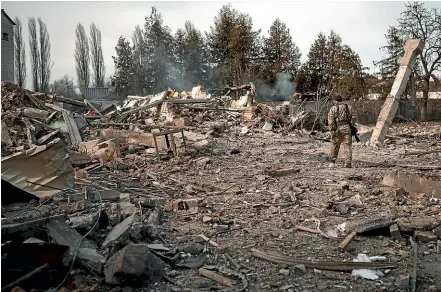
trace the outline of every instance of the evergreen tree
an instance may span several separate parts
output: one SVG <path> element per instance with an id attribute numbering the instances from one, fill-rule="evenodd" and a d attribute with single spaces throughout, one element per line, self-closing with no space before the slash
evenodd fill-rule
<path id="1" fill-rule="evenodd" d="M 144 73 L 145 71 L 142 66 L 143 62 L 142 61 L 144 45 L 144 33 L 142 29 L 137 25 L 133 33 L 132 38 L 133 47 L 132 47 L 134 62 L 134 67 L 133 88 L 134 94 L 143 95 L 143 91 Z"/>
<path id="2" fill-rule="evenodd" d="M 196 29 L 193 24 L 189 20 L 185 24 L 185 30 L 186 34 L 185 39 L 185 57 L 184 62 L 185 74 L 187 74 L 190 82 L 193 84 L 205 83 L 207 80 L 207 57 L 205 45 L 203 37 L 200 31 Z"/>
<path id="3" fill-rule="evenodd" d="M 319 33 L 317 38 L 312 45 L 308 53 L 308 59 L 306 63 L 302 66 L 300 71 L 297 77 L 298 90 L 301 92 L 317 92 L 319 88 L 324 82 L 325 66 L 325 59 L 326 55 L 327 43 L 326 37 L 323 33 Z"/>
<path id="4" fill-rule="evenodd" d="M 382 60 L 373 64 L 379 65 L 380 73 L 382 79 L 387 80 L 394 79 L 398 71 L 399 67 L 399 63 L 400 59 L 404 56 L 404 46 L 405 40 L 403 36 L 400 32 L 396 26 L 390 26 L 385 36 L 387 44 L 379 49 L 386 53 L 386 57 Z"/>
<path id="5" fill-rule="evenodd" d="M 174 49 L 176 77 L 174 87 L 179 90 L 188 90 L 198 84 L 206 85 L 208 77 L 207 73 L 208 69 L 206 46 L 202 34 L 194 26 L 190 21 L 186 21 L 185 25 L 185 29 L 178 29 L 175 35 L 175 42 Z"/>
<path id="6" fill-rule="evenodd" d="M 269 37 L 264 40 L 264 60 L 265 66 L 264 80 L 268 82 L 274 83 L 276 79 L 276 74 L 280 72 L 288 73 L 293 76 L 296 75 L 299 68 L 301 55 L 299 49 L 293 42 L 289 30 L 286 26 L 280 19 L 276 19 L 271 26 L 269 30 Z"/>
<path id="7" fill-rule="evenodd" d="M 184 29 L 178 29 L 175 34 L 174 39 L 174 44 L 173 49 L 175 64 L 175 73 L 176 75 L 174 79 L 173 88 L 174 89 L 179 91 L 188 90 L 186 82 L 184 79 L 185 77 L 185 65 L 184 65 L 186 57 L 186 34 Z"/>
<path id="8" fill-rule="evenodd" d="M 246 56 L 249 58 L 248 70 L 244 76 L 244 80 L 256 80 L 256 86 L 264 84 L 265 76 L 264 72 L 265 60 L 264 46 L 265 38 L 262 36 L 258 36 L 254 38 L 253 44 L 251 49 Z"/>
<path id="9" fill-rule="evenodd" d="M 363 68 L 359 56 L 348 46 L 343 44 L 340 36 L 333 31 L 330 34 L 327 38 L 324 34 L 320 33 L 311 48 L 308 54 L 308 61 L 303 65 L 297 78 L 298 88 L 300 92 L 317 92 L 325 96 L 333 94 L 340 94 L 347 99 L 358 99 L 363 98 L 366 94 L 366 90 L 363 77 L 365 68 Z"/>
<path id="10" fill-rule="evenodd" d="M 144 31 L 144 46 L 142 59 L 143 61 L 142 65 L 144 72 L 143 88 L 146 93 L 150 93 L 152 94 L 166 90 L 172 84 L 174 73 L 174 66 L 173 45 L 174 41 L 169 27 L 164 25 L 163 22 L 162 15 L 157 11 L 155 7 L 152 7 L 152 11 L 149 17 L 146 17 Z"/>
<path id="11" fill-rule="evenodd" d="M 115 72 L 112 78 L 112 82 L 118 95 L 122 96 L 126 96 L 133 93 L 134 89 L 134 62 L 134 58 L 130 42 L 126 40 L 122 35 L 121 35 L 115 48 L 116 52 L 116 57 L 113 56 L 115 67 Z"/>
<path id="12" fill-rule="evenodd" d="M 252 26 L 252 18 L 247 14 L 243 14 L 232 8 L 230 4 L 223 6 L 218 14 L 215 18 L 214 24 L 207 35 L 207 43 L 211 58 L 210 62 L 212 69 L 210 76 L 217 85 L 227 85 L 240 84 L 244 82 L 251 65 L 251 56 L 256 37 L 260 34 L 260 31 L 253 31 Z"/>

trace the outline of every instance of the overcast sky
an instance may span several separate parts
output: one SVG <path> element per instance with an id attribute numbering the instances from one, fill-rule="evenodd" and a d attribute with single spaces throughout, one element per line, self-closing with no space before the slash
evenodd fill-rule
<path id="1" fill-rule="evenodd" d="M 52 46 L 51 53 L 53 64 L 51 80 L 57 79 L 66 74 L 76 78 L 74 58 L 75 38 L 75 27 L 81 22 L 89 33 L 89 25 L 93 22 L 101 29 L 104 56 L 107 77 L 115 71 L 111 56 L 115 54 L 115 46 L 120 35 L 130 39 L 136 25 L 144 26 L 144 18 L 150 14 L 153 5 L 163 14 L 164 23 L 174 31 L 183 26 L 186 20 L 191 20 L 196 27 L 202 31 L 208 31 L 220 9 L 226 2 L 79 2 L 22 2 L 2 1 L 1 6 L 11 18 L 17 17 L 22 21 L 26 48 L 29 49 L 27 21 L 30 16 L 39 17 L 47 24 Z M 233 7 L 240 11 L 249 13 L 253 20 L 254 29 L 260 29 L 266 35 L 271 24 L 277 17 L 285 22 L 291 33 L 293 40 L 300 49 L 304 61 L 311 45 L 321 31 L 328 34 L 332 28 L 341 36 L 343 41 L 358 53 L 364 66 L 373 68 L 372 61 L 381 59 L 382 53 L 379 49 L 385 42 L 384 36 L 389 26 L 395 24 L 399 15 L 404 9 L 404 2 L 339 2 L 317 1 L 285 2 L 268 1 L 264 2 L 253 2 L 231 1 Z M 427 7 L 441 7 L 441 2 L 426 2 Z M 31 83 L 28 72 L 27 88 Z M 28 63 L 28 71 L 30 71 L 29 56 L 27 51 Z"/>

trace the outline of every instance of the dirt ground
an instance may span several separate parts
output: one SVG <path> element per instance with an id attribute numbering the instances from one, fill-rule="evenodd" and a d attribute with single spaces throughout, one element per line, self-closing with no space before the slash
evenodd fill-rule
<path id="1" fill-rule="evenodd" d="M 423 127 L 413 124 L 401 124 L 392 128 L 389 134 L 408 138 L 386 141 L 386 146 L 376 149 L 357 142 L 353 147 L 353 169 L 342 168 L 343 162 L 339 160 L 337 168 L 328 168 L 329 143 L 292 134 L 287 136 L 259 131 L 247 136 L 236 136 L 226 133 L 217 138 L 211 151 L 198 154 L 196 158 L 208 156 L 209 162 L 203 167 L 198 167 L 194 159 L 173 160 L 152 166 L 152 171 L 159 173 L 163 182 L 179 191 L 173 194 L 174 198 L 199 198 L 203 201 L 196 213 L 192 211 L 167 212 L 162 220 L 166 226 L 165 241 L 179 245 L 200 241 L 199 234 L 203 234 L 218 243 L 219 247 L 207 244 L 210 264 L 234 268 L 226 257 L 226 252 L 241 266 L 240 271 L 248 279 L 249 291 L 402 291 L 395 285 L 398 277 L 411 274 L 413 265 L 412 249 L 407 236 L 400 240 L 392 240 L 388 229 L 357 237 L 343 253 L 337 246 L 345 236 L 340 234 L 338 238 L 329 238 L 294 229 L 298 225 L 316 229 L 318 221 L 322 231 L 336 230 L 336 225 L 355 219 L 363 219 L 384 215 L 395 215 L 403 217 L 413 217 L 427 215 L 440 216 L 440 201 L 432 202 L 427 194 L 408 194 L 399 198 L 393 188 L 380 185 L 383 177 L 396 170 L 427 175 L 436 180 L 441 180 L 441 170 L 419 172 L 416 166 L 441 165 L 441 154 L 437 153 L 415 156 L 404 156 L 406 150 L 427 150 L 439 143 L 440 123 L 432 123 Z M 385 256 L 387 262 L 397 263 L 398 268 L 385 271 L 384 275 L 375 281 L 355 277 L 348 273 L 295 268 L 267 262 L 252 255 L 251 248 L 293 257 L 297 259 L 331 261 L 351 261 L 361 253 L 371 256 Z M 435 243 L 418 242 L 418 264 L 417 291 L 441 291 L 441 256 Z M 214 281 L 199 276 L 197 270 L 181 270 L 172 273 L 170 277 L 174 283 L 161 283 L 141 291 L 204 291 L 221 289 Z M 356 194 L 360 195 L 362 205 L 351 209 L 345 216 L 328 207 L 334 202 Z M 218 231 L 217 225 L 203 222 L 203 217 L 213 212 L 221 213 L 224 220 L 233 220 L 234 224 L 226 231 Z M 191 194 L 184 190 L 185 186 L 198 183 L 213 186 L 226 192 L 210 194 L 202 192 Z M 300 172 L 278 177 L 264 175 L 267 168 L 296 168 Z M 296 202 L 288 206 L 263 206 L 259 204 L 277 202 Z M 231 154 L 231 149 L 237 149 L 241 153 Z M 348 186 L 350 190 L 342 191 L 342 186 Z"/>

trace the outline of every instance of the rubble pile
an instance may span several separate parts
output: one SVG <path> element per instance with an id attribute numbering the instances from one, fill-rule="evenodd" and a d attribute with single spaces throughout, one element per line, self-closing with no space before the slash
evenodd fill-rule
<path id="1" fill-rule="evenodd" d="M 341 289 L 359 291 L 394 291 L 410 289 L 415 281 L 421 291 L 436 291 L 441 285 L 439 274 L 441 258 L 441 180 L 439 123 L 392 125 L 382 148 L 368 148 L 364 142 L 354 143 L 354 169 L 326 169 L 329 142 L 324 133 L 310 131 L 323 127 L 316 113 L 291 108 L 289 103 L 277 105 L 254 101 L 255 90 L 252 84 L 229 88 L 225 92 L 248 91 L 238 100 L 221 90 L 208 93 L 198 86 L 187 92 L 178 92 L 171 89 L 151 96 L 129 96 L 122 105 L 102 109 L 87 100 L 77 100 L 20 90 L 14 85 L 2 83 L 2 291 L 17 291 L 195 291 L 229 289 L 233 291 L 295 291 Z M 372 132 L 372 127 L 360 127 L 360 135 L 367 139 Z"/>

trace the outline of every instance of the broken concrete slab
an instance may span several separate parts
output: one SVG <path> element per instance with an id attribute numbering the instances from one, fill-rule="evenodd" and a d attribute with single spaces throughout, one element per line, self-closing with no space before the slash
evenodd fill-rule
<path id="1" fill-rule="evenodd" d="M 132 215 L 128 217 L 123 221 L 114 227 L 109 233 L 105 239 L 102 245 L 103 248 L 107 247 L 110 244 L 115 242 L 120 239 L 121 236 L 128 233 L 129 230 L 135 220 L 135 218 L 136 214 L 132 214 Z"/>
<path id="2" fill-rule="evenodd" d="M 428 231 L 431 230 L 440 223 L 436 218 L 429 216 L 426 216 L 422 217 L 417 217 L 401 218 L 397 220 L 397 224 L 401 232 L 408 232 L 416 230 L 424 231 Z"/>
<path id="3" fill-rule="evenodd" d="M 70 254 L 73 255 L 78 248 L 77 256 L 82 264 L 89 269 L 92 268 L 95 272 L 101 273 L 103 265 L 105 258 L 96 251 L 97 247 L 95 243 L 91 241 L 86 238 L 82 239 L 83 236 L 80 234 L 72 227 L 67 224 L 64 218 L 57 218 L 49 221 L 47 224 L 48 235 L 57 243 L 63 245 L 69 246 L 70 250 Z"/>
<path id="4" fill-rule="evenodd" d="M 78 233 L 75 229 L 67 224 L 65 218 L 55 218 L 48 221 L 47 226 L 48 235 L 57 243 L 63 245 L 69 246 L 71 254 L 77 249 L 80 242 L 82 248 L 87 248 L 96 249 L 97 245 L 94 242 L 90 241 L 86 238 L 81 241 L 83 236 Z"/>
<path id="5" fill-rule="evenodd" d="M 146 283 L 154 283 L 159 281 L 164 275 L 164 263 L 150 251 L 146 244 L 136 244 L 130 243 L 110 258 L 105 265 L 104 271 L 105 277 L 105 283 L 118 285 L 125 280 L 130 282 L 131 281 Z"/>
<path id="6" fill-rule="evenodd" d="M 378 119 L 370 140 L 370 144 L 374 146 L 378 143 L 383 143 L 386 135 L 398 109 L 398 101 L 406 88 L 409 78 L 415 64 L 417 56 L 421 53 L 424 47 L 424 42 L 419 39 L 408 39 L 405 44 L 405 57 L 400 61 L 400 66 L 390 92 L 384 104 L 378 117 Z"/>
<path id="7" fill-rule="evenodd" d="M 96 249 L 86 248 L 80 248 L 78 251 L 77 256 L 81 263 L 85 266 L 93 269 L 95 272 L 102 273 L 105 262 L 105 257 L 102 255 L 98 253 Z"/>
<path id="8" fill-rule="evenodd" d="M 383 179 L 382 184 L 387 186 L 394 187 L 401 187 L 409 192 L 424 193 L 437 198 L 441 199 L 441 181 L 437 181 L 420 176 L 416 174 L 410 174 L 406 173 L 399 171 L 401 172 L 395 172 L 388 175 Z"/>
<path id="9" fill-rule="evenodd" d="M 414 235 L 419 241 L 426 242 L 436 242 L 438 238 L 433 232 L 429 231 L 417 231 L 419 230 L 415 231 Z"/>

